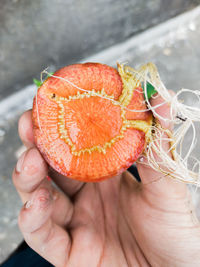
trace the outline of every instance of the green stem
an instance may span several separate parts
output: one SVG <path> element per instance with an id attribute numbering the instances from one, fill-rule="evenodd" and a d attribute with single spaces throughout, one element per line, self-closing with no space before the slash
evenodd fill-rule
<path id="1" fill-rule="evenodd" d="M 44 83 L 40 81 L 40 80 L 33 78 L 33 82 L 38 88 Z M 46 79 L 55 73 L 51 72 L 47 75 Z"/>

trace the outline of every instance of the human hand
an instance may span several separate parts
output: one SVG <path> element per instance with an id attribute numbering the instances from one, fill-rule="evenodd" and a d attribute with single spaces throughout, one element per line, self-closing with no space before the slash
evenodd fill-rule
<path id="1" fill-rule="evenodd" d="M 19 122 L 19 133 L 22 140 L 28 149 L 20 158 L 13 173 L 13 182 L 24 204 L 19 216 L 19 226 L 27 243 L 38 253 L 54 265 L 64 267 L 103 266 L 107 267 L 146 266 L 200 266 L 200 257 L 199 253 L 200 241 L 200 228 L 191 204 L 190 195 L 185 184 L 174 181 L 153 170 L 148 166 L 138 163 L 137 165 L 142 183 L 138 183 L 131 174 L 127 171 L 120 175 L 98 183 L 84 183 L 66 178 L 52 170 L 50 170 L 34 144 L 32 128 L 31 113 L 29 110 L 23 114 Z M 168 114 L 168 106 L 162 106 L 156 111 Z M 51 181 L 45 177 L 49 174 L 58 187 L 53 186 Z M 154 104 L 161 99 L 155 98 Z"/>

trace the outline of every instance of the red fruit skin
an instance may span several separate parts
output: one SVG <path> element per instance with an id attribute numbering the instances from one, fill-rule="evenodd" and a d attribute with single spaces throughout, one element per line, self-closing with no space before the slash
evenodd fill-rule
<path id="1" fill-rule="evenodd" d="M 71 135 L 70 141 L 78 152 L 81 148 L 85 149 L 85 143 L 90 148 L 96 146 L 101 142 L 101 146 L 103 146 L 102 135 L 105 136 L 105 142 L 109 142 L 109 138 L 113 138 L 119 135 L 119 131 L 127 120 L 139 120 L 150 121 L 152 116 L 150 112 L 136 112 L 126 111 L 124 120 L 119 114 L 122 114 L 121 106 L 114 106 L 110 100 L 102 99 L 96 96 L 92 96 L 87 98 L 73 100 L 66 103 L 66 99 L 70 96 L 76 96 L 79 90 L 72 85 L 56 78 L 49 77 L 38 90 L 37 97 L 34 98 L 32 115 L 35 143 L 41 153 L 50 166 L 58 172 L 70 178 L 86 182 L 94 182 L 106 179 L 122 173 L 136 161 L 143 151 L 146 143 L 144 131 L 132 128 L 127 128 L 123 133 L 123 138 L 120 138 L 109 147 L 107 147 L 105 154 L 96 150 L 90 153 L 86 152 L 82 153 L 78 156 L 73 154 L 72 147 L 68 144 L 66 140 L 61 138 L 62 134 L 59 131 L 59 115 L 60 109 L 58 104 L 59 100 L 67 112 L 63 111 L 64 127 L 68 137 Z M 98 93 L 103 87 L 105 92 L 108 96 L 114 95 L 114 100 L 118 101 L 123 89 L 122 81 L 118 71 L 106 65 L 95 63 L 86 63 L 84 64 L 77 64 L 65 67 L 55 72 L 54 75 L 69 80 L 77 86 L 90 91 L 93 89 Z M 132 99 L 127 107 L 133 109 L 141 110 L 146 109 L 143 95 L 139 92 L 143 89 L 139 88 L 134 92 Z M 88 129 L 89 133 L 82 136 L 81 133 Z M 57 99 L 51 99 L 52 94 L 56 95 Z M 85 136 L 89 137 L 84 141 Z M 85 93 L 80 90 L 80 94 Z M 61 101 L 62 96 L 65 100 Z M 106 106 L 106 110 L 102 109 Z M 106 126 L 106 119 L 108 123 Z M 101 128 L 98 128 L 100 124 Z"/>

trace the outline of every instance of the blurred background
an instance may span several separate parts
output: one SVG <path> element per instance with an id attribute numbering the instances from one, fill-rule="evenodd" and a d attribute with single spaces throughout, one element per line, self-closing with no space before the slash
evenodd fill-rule
<path id="1" fill-rule="evenodd" d="M 22 237 L 17 227 L 17 217 L 21 204 L 20 200 L 12 184 L 11 177 L 13 168 L 17 159 L 24 149 L 18 137 L 17 122 L 20 115 L 24 110 L 32 108 L 32 100 L 37 88 L 32 83 L 32 78 L 40 78 L 40 73 L 44 68 L 48 67 L 53 71 L 65 65 L 81 62 L 93 61 L 105 63 L 115 67 L 117 62 L 128 62 L 131 66 L 136 67 L 150 61 L 156 64 L 166 87 L 176 91 L 183 87 L 199 91 L 200 85 L 199 73 L 200 67 L 200 52 L 199 48 L 200 36 L 200 0 L 100 0 L 36 0 L 32 1 L 24 0 L 0 0 L 0 7 L 0 263 L 4 260 L 10 252 L 14 250 L 21 241 Z M 185 99 L 186 103 L 195 105 L 195 99 Z M 195 152 L 199 151 L 198 143 Z M 197 206 L 199 200 L 195 198 Z"/>

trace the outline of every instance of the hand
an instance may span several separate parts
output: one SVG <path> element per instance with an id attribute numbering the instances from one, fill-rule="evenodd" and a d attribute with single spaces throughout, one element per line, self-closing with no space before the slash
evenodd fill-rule
<path id="1" fill-rule="evenodd" d="M 147 266 L 190 266 L 200 266 L 200 228 L 191 204 L 190 195 L 185 184 L 174 181 L 153 170 L 148 166 L 137 164 L 142 183 L 138 183 L 128 171 L 120 175 L 98 183 L 83 183 L 66 178 L 49 169 L 47 165 L 34 145 L 31 118 L 31 111 L 24 113 L 19 122 L 19 133 L 22 140 L 28 149 L 20 158 L 13 173 L 13 182 L 24 204 L 19 216 L 19 226 L 27 243 L 32 248 L 55 266 L 64 267 L 102 266 L 106 267 Z M 156 110 L 160 113 L 169 114 L 168 106 L 163 106 Z M 53 186 L 51 181 L 46 178 L 49 172 L 52 179 L 58 187 Z M 153 100 L 155 106 L 160 99 Z"/>

